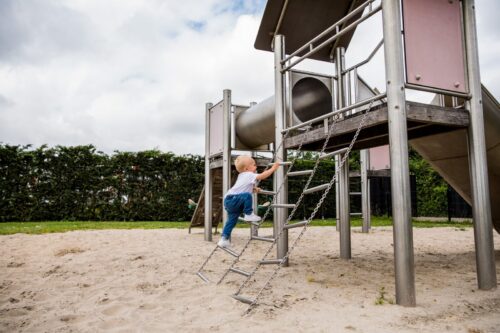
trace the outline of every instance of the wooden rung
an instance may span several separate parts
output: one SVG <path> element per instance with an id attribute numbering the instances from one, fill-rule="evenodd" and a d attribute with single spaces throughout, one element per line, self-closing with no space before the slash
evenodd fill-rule
<path id="1" fill-rule="evenodd" d="M 282 259 L 271 259 L 267 260 L 263 260 L 259 261 L 259 264 L 263 265 L 276 264 L 281 264 Z"/>
<path id="2" fill-rule="evenodd" d="M 276 193 L 276 192 L 264 190 L 260 190 L 258 193 L 258 194 L 267 195 L 275 195 Z"/>
<path id="3" fill-rule="evenodd" d="M 204 282 L 209 283 L 208 277 L 207 279 L 201 272 L 197 272 L 197 274 Z"/>
<path id="4" fill-rule="evenodd" d="M 250 305 L 254 303 L 254 301 L 248 298 L 243 297 L 239 295 L 231 295 L 232 299 L 233 297 L 234 299 L 246 304 L 250 304 Z"/>
<path id="5" fill-rule="evenodd" d="M 308 221 L 303 221 L 295 223 L 292 224 L 284 225 L 283 229 L 290 229 L 304 226 L 304 225 L 308 224 Z"/>
<path id="6" fill-rule="evenodd" d="M 295 206 L 295 204 L 272 204 L 272 207 L 275 208 L 294 208 Z"/>
<path id="7" fill-rule="evenodd" d="M 236 268 L 230 268 L 229 270 L 232 272 L 243 275 L 244 276 L 248 277 L 252 274 L 250 273 L 249 273 L 240 269 Z"/>
<path id="8" fill-rule="evenodd" d="M 351 192 L 348 194 L 353 195 L 362 195 L 362 192 Z"/>
<path id="9" fill-rule="evenodd" d="M 235 257 L 239 257 L 239 254 L 232 250 L 226 247 L 217 246 L 221 249 Z"/>
<path id="10" fill-rule="evenodd" d="M 313 170 L 303 170 L 301 171 L 296 171 L 290 172 L 286 175 L 290 177 L 296 176 L 300 176 L 305 175 L 312 174 Z"/>
<path id="11" fill-rule="evenodd" d="M 364 213 L 360 212 L 358 213 L 350 213 L 351 216 L 360 216 Z"/>
<path id="12" fill-rule="evenodd" d="M 319 157 L 321 159 L 322 159 L 333 156 L 344 153 L 348 150 L 348 148 L 344 148 L 333 152 L 327 153 Z"/>
<path id="13" fill-rule="evenodd" d="M 251 239 L 256 240 L 264 241 L 265 242 L 269 242 L 273 243 L 275 241 L 274 238 L 261 237 L 257 236 L 252 236 Z"/>
<path id="14" fill-rule="evenodd" d="M 323 190 L 329 187 L 329 183 L 327 183 L 311 188 L 310 188 L 304 191 L 304 194 L 307 194 Z"/>

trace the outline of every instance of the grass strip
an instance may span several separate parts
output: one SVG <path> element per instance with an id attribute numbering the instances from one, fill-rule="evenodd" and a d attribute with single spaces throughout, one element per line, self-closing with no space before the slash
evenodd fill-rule
<path id="1" fill-rule="evenodd" d="M 132 222 L 110 221 L 42 221 L 40 222 L 4 222 L 0 223 L 0 235 L 8 235 L 18 233 L 33 234 L 56 233 L 81 230 L 129 229 L 165 229 L 169 228 L 182 229 L 188 229 L 190 222 L 148 221 L 136 221 Z M 472 222 L 446 222 L 424 221 L 413 221 L 413 226 L 417 228 L 448 227 L 453 227 L 461 229 L 472 227 Z M 388 226 L 392 226 L 392 219 L 385 217 L 372 217 L 372 227 Z M 335 219 L 318 219 L 312 221 L 311 226 L 335 226 Z M 351 219 L 351 226 L 355 227 L 359 227 L 363 224 L 361 219 Z M 249 225 L 242 223 L 238 223 L 237 228 L 249 228 Z M 271 222 L 266 221 L 261 227 L 273 227 Z"/>

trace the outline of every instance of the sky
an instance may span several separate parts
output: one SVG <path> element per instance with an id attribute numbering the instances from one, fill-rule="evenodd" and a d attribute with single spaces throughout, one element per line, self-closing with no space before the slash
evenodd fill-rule
<path id="1" fill-rule="evenodd" d="M 68 146 L 92 144 L 105 153 L 156 149 L 177 154 L 204 154 L 205 103 L 221 101 L 223 89 L 231 89 L 233 103 L 247 105 L 253 101 L 258 102 L 274 94 L 273 53 L 255 50 L 253 46 L 265 5 L 266 0 L 104 0 L 0 0 L 0 143 L 14 145 L 61 145 Z M 496 98 L 500 100 L 500 27 L 498 20 L 500 0 L 476 0 L 481 80 Z M 347 67 L 366 58 L 382 37 L 380 15 L 376 15 L 358 29 L 347 52 Z M 379 51 L 371 63 L 359 72 L 374 87 L 384 87 L 383 52 Z M 300 66 L 304 69 L 332 73 L 333 65 L 309 61 Z M 418 94 L 409 94 L 409 98 L 418 98 Z"/>

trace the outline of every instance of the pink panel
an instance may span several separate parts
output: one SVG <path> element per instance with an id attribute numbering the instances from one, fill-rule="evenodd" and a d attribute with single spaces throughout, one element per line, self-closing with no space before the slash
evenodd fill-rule
<path id="1" fill-rule="evenodd" d="M 403 14 L 405 49 L 407 82 L 413 84 L 460 92 L 466 92 L 465 82 L 464 59 L 461 19 L 461 8 L 459 0 L 403 0 Z"/>
<path id="2" fill-rule="evenodd" d="M 370 170 L 375 170 L 390 169 L 390 162 L 389 147 L 390 146 L 386 145 L 385 146 L 381 146 L 369 149 L 370 163 Z"/>
<path id="3" fill-rule="evenodd" d="M 210 156 L 219 153 L 223 153 L 223 111 L 224 113 L 223 105 L 223 101 L 214 106 L 210 110 Z"/>

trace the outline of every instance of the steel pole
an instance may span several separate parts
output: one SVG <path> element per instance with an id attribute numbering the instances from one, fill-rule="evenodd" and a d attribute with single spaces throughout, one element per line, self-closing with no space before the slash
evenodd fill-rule
<path id="1" fill-rule="evenodd" d="M 212 187 L 213 185 L 211 172 L 210 165 L 210 110 L 214 105 L 211 103 L 206 103 L 205 109 L 206 107 L 205 140 L 205 184 L 204 188 L 205 192 L 204 197 L 204 241 L 212 241 L 212 195 L 213 191 Z"/>
<path id="2" fill-rule="evenodd" d="M 370 185 L 368 175 L 368 171 L 370 168 L 370 164 L 369 149 L 364 149 L 360 151 L 361 178 L 361 203 L 363 220 L 362 231 L 364 233 L 368 233 L 371 227 L 371 218 L 370 195 Z"/>
<path id="3" fill-rule="evenodd" d="M 222 192 L 223 196 L 222 201 L 224 198 L 231 185 L 231 118 L 231 90 L 225 89 L 223 92 L 223 157 L 222 170 Z M 223 225 L 225 225 L 227 218 L 227 213 L 223 207 Z"/>
<path id="4" fill-rule="evenodd" d="M 283 137 L 281 133 L 285 125 L 285 108 L 286 104 L 285 83 L 285 74 L 281 72 L 282 68 L 281 62 L 285 57 L 285 41 L 283 35 L 276 35 L 274 39 L 275 81 L 275 155 L 278 161 L 286 161 L 286 152 L 282 143 Z M 277 258 L 280 259 L 284 257 L 288 251 L 288 230 L 284 229 L 277 243 Z M 274 221 L 276 230 L 282 230 L 287 217 L 287 208 L 274 208 Z M 285 167 L 279 167 L 275 173 L 275 192 L 280 186 L 285 180 Z M 286 186 L 276 195 L 276 203 L 281 204 L 286 204 Z M 287 266 L 288 262 L 283 265 Z"/>
<path id="5" fill-rule="evenodd" d="M 391 169 L 391 179 L 393 226 L 396 292 L 396 303 L 404 306 L 416 306 L 413 242 L 411 214 L 411 205 L 409 173 L 406 108 L 403 49 L 401 31 L 401 9 L 399 0 L 382 0 L 383 12 L 382 16 L 383 24 L 386 81 Z"/>
<path id="6" fill-rule="evenodd" d="M 495 260 L 492 229 L 492 221 L 489 190 L 484 124 L 481 86 L 478 55 L 474 0 L 463 0 L 465 40 L 467 60 L 468 83 L 471 99 L 467 102 L 470 113 L 470 124 L 468 130 L 469 163 L 470 171 L 475 242 L 477 275 L 479 289 L 488 290 L 497 287 Z"/>
<path id="7" fill-rule="evenodd" d="M 340 248 L 340 257 L 343 259 L 351 259 L 351 246 L 350 223 L 350 209 L 349 186 L 349 166 L 348 159 L 346 159 L 344 164 L 340 170 L 338 175 L 339 181 L 339 214 Z M 336 50 L 336 57 L 335 61 L 336 63 L 337 83 L 338 105 L 339 109 L 343 108 L 346 104 L 346 89 L 345 74 L 343 74 L 345 67 L 345 49 L 339 46 Z M 345 155 L 341 155 L 338 160 L 340 161 Z"/>

